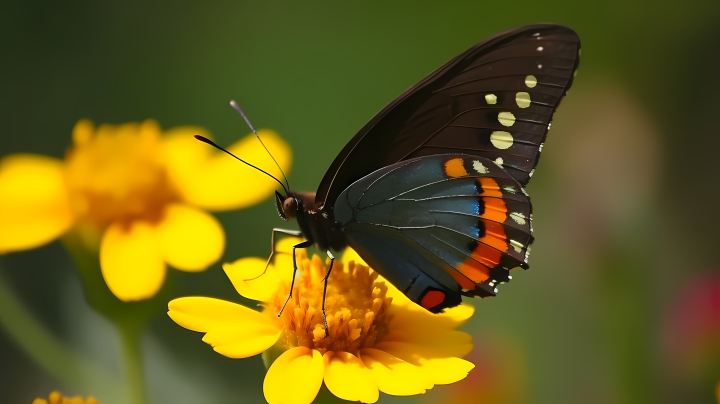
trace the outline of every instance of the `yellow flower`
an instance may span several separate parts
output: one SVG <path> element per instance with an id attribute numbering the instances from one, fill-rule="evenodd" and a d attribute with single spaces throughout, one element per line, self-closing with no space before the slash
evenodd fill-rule
<path id="1" fill-rule="evenodd" d="M 379 391 L 393 395 L 420 395 L 435 385 L 453 383 L 465 378 L 474 365 L 462 358 L 472 350 L 471 336 L 455 329 L 471 317 L 474 311 L 472 306 L 462 305 L 438 315 L 432 314 L 413 303 L 363 263 L 357 254 L 348 249 L 341 262 L 336 262 L 328 283 L 326 308 L 330 335 L 326 338 L 321 312 L 323 282 L 326 268 L 316 255 L 310 261 L 303 251 L 298 250 L 300 276 L 296 281 L 292 297 L 281 317 L 276 316 L 289 293 L 293 259 L 287 254 L 279 255 L 263 276 L 264 260 L 257 258 L 245 258 L 224 266 L 224 270 L 239 293 L 247 298 L 263 301 L 264 311 L 258 312 L 231 302 L 205 297 L 185 297 L 169 302 L 169 316 L 182 327 L 205 334 L 203 341 L 213 346 L 215 351 L 230 358 L 245 358 L 267 351 L 266 356 L 282 352 L 269 368 L 264 381 L 264 396 L 270 404 L 309 403 L 314 400 L 323 382 L 334 395 L 346 400 L 373 403 L 379 399 Z M 288 252 L 297 239 L 284 239 L 278 246 L 278 251 Z"/>
<path id="2" fill-rule="evenodd" d="M 68 397 L 64 396 L 58 391 L 53 391 L 48 395 L 48 399 L 37 398 L 32 401 L 32 404 L 97 404 L 97 400 L 91 396 L 84 398 L 81 396 Z"/>
<path id="3" fill-rule="evenodd" d="M 167 264 L 184 271 L 201 271 L 219 259 L 224 249 L 225 235 L 220 223 L 202 209 L 223 210 L 242 208 L 259 202 L 271 195 L 276 185 L 272 179 L 195 140 L 192 135 L 210 136 L 203 128 L 181 127 L 162 132 L 156 121 L 148 120 L 140 124 L 102 125 L 96 129 L 89 120 L 80 120 L 72 131 L 73 145 L 68 150 L 64 161 L 40 155 L 16 154 L 0 158 L 0 253 L 34 248 L 54 240 L 72 227 L 90 249 L 98 249 L 103 276 L 110 290 L 125 302 L 153 297 L 164 282 Z M 249 136 L 230 146 L 229 150 L 274 174 L 280 174 L 272 160 L 253 136 Z M 274 132 L 266 130 L 259 133 L 285 171 L 290 164 L 291 153 L 287 144 Z"/>

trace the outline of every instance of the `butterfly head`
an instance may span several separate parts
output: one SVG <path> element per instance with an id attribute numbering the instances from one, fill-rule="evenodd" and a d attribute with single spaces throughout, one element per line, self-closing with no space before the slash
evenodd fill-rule
<path id="1" fill-rule="evenodd" d="M 296 217 L 298 208 L 298 200 L 292 195 L 288 194 L 287 198 L 283 196 L 277 191 L 275 191 L 275 195 L 276 207 L 279 215 L 282 219 L 286 221 L 294 219 Z"/>

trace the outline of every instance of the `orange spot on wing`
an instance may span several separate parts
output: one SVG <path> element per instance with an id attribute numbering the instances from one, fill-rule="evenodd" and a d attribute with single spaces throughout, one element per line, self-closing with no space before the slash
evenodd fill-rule
<path id="1" fill-rule="evenodd" d="M 493 178 L 485 177 L 480 177 L 479 180 L 483 190 L 482 196 L 486 196 L 497 197 L 502 197 L 502 193 L 497 183 Z"/>
<path id="2" fill-rule="evenodd" d="M 448 176 L 453 177 L 458 177 L 469 176 L 466 170 L 464 167 L 462 158 L 454 158 L 445 162 L 444 167 L 444 171 Z"/>
<path id="3" fill-rule="evenodd" d="M 459 265 L 457 269 L 475 283 L 479 283 L 489 278 L 489 268 L 493 268 L 499 265 L 503 252 L 507 252 L 508 246 L 507 238 L 502 224 L 495 222 L 483 220 L 485 227 L 485 235 L 481 237 L 478 244 L 473 250 L 471 254 L 472 258 L 467 259 Z"/>
<path id="4" fill-rule="evenodd" d="M 458 270 L 454 268 L 450 268 L 448 271 L 457 283 L 464 289 L 473 290 L 477 284 L 470 279 Z"/>
<path id="5" fill-rule="evenodd" d="M 481 217 L 501 223 L 505 221 L 507 217 L 507 208 L 504 200 L 502 199 L 490 197 L 483 197 L 484 207 L 485 205 L 485 210 Z"/>
<path id="6" fill-rule="evenodd" d="M 489 278 L 489 268 L 479 262 L 475 259 L 471 258 L 468 258 L 458 265 L 457 269 L 464 275 L 475 283 L 481 283 Z M 464 289 L 474 289 L 475 285 L 472 286 Z M 475 257 L 475 252 L 473 252 L 473 257 Z"/>
<path id="7" fill-rule="evenodd" d="M 485 244 L 479 243 L 477 247 L 473 250 L 472 255 L 473 258 L 481 263 L 485 266 L 491 268 L 495 267 L 499 265 L 502 252 L 490 246 Z"/>
<path id="8" fill-rule="evenodd" d="M 422 297 L 421 301 L 421 305 L 426 309 L 430 309 L 442 303 L 445 299 L 445 294 L 441 291 L 434 290 L 430 290 Z"/>
<path id="9" fill-rule="evenodd" d="M 503 225 L 499 223 L 491 221 L 483 220 L 483 223 L 485 227 L 485 235 L 479 239 L 481 242 L 497 249 L 503 252 L 507 251 L 508 247 L 507 237 L 505 233 Z"/>

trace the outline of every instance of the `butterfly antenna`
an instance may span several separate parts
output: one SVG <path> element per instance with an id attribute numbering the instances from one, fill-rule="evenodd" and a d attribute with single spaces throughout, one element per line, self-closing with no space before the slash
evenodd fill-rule
<path id="1" fill-rule="evenodd" d="M 287 178 L 284 172 L 276 160 L 265 145 L 247 117 L 244 112 L 234 100 L 230 100 L 230 105 L 240 114 L 262 145 L 267 152 L 275 163 L 278 168 L 281 172 L 284 179 L 288 189 L 290 188 Z"/>
<path id="2" fill-rule="evenodd" d="M 272 175 L 261 169 L 253 165 L 238 157 L 232 153 L 216 144 L 209 139 L 200 135 L 193 135 L 196 139 L 206 143 L 228 154 L 236 159 L 253 168 L 267 175 L 277 181 L 285 191 L 286 196 L 289 191 L 282 182 Z"/>

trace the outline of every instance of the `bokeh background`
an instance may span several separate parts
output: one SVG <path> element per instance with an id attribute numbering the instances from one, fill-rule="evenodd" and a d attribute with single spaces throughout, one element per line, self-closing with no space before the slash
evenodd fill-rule
<path id="1" fill-rule="evenodd" d="M 289 180 L 296 190 L 314 190 L 336 154 L 364 123 L 398 94 L 438 66 L 493 33 L 534 22 L 556 22 L 578 31 L 584 47 L 578 76 L 554 120 L 539 169 L 528 189 L 535 205 L 535 241 L 530 270 L 519 274 L 493 299 L 471 301 L 478 311 L 464 329 L 473 334 L 476 348 L 470 357 L 478 366 L 464 383 L 437 387 L 422 397 L 381 397 L 380 403 L 713 403 L 720 374 L 720 311 L 717 300 L 719 204 L 718 170 L 720 91 L 720 1 L 580 1 L 306 2 L 189 1 L 57 2 L 4 0 L 0 5 L 0 156 L 24 151 L 62 157 L 71 140 L 72 125 L 82 117 L 98 123 L 120 123 L 154 118 L 165 128 L 192 124 L 209 129 L 224 146 L 249 133 L 227 102 L 236 98 L 256 127 L 276 129 L 291 145 L 295 156 Z M 111 326 L 85 303 L 81 285 L 66 249 L 57 241 L 39 249 L 0 256 L 0 278 L 40 323 L 82 357 L 91 358 L 121 379 L 118 339 Z M 160 311 L 143 338 L 150 403 L 262 403 L 262 359 L 229 360 L 213 352 L 197 334 L 180 328 Z M 65 385 L 22 351 L 5 329 L 0 329 L 0 403 L 28 403 L 56 388 L 68 394 L 92 394 L 109 404 L 120 403 L 113 393 Z M 271 227 L 281 226 L 271 199 L 248 209 L 218 214 L 229 239 L 222 262 L 246 256 L 266 256 Z M 240 300 L 218 264 L 200 274 L 169 271 L 171 296 L 207 295 Z M 244 187 L 241 178 L 230 187 Z"/>

